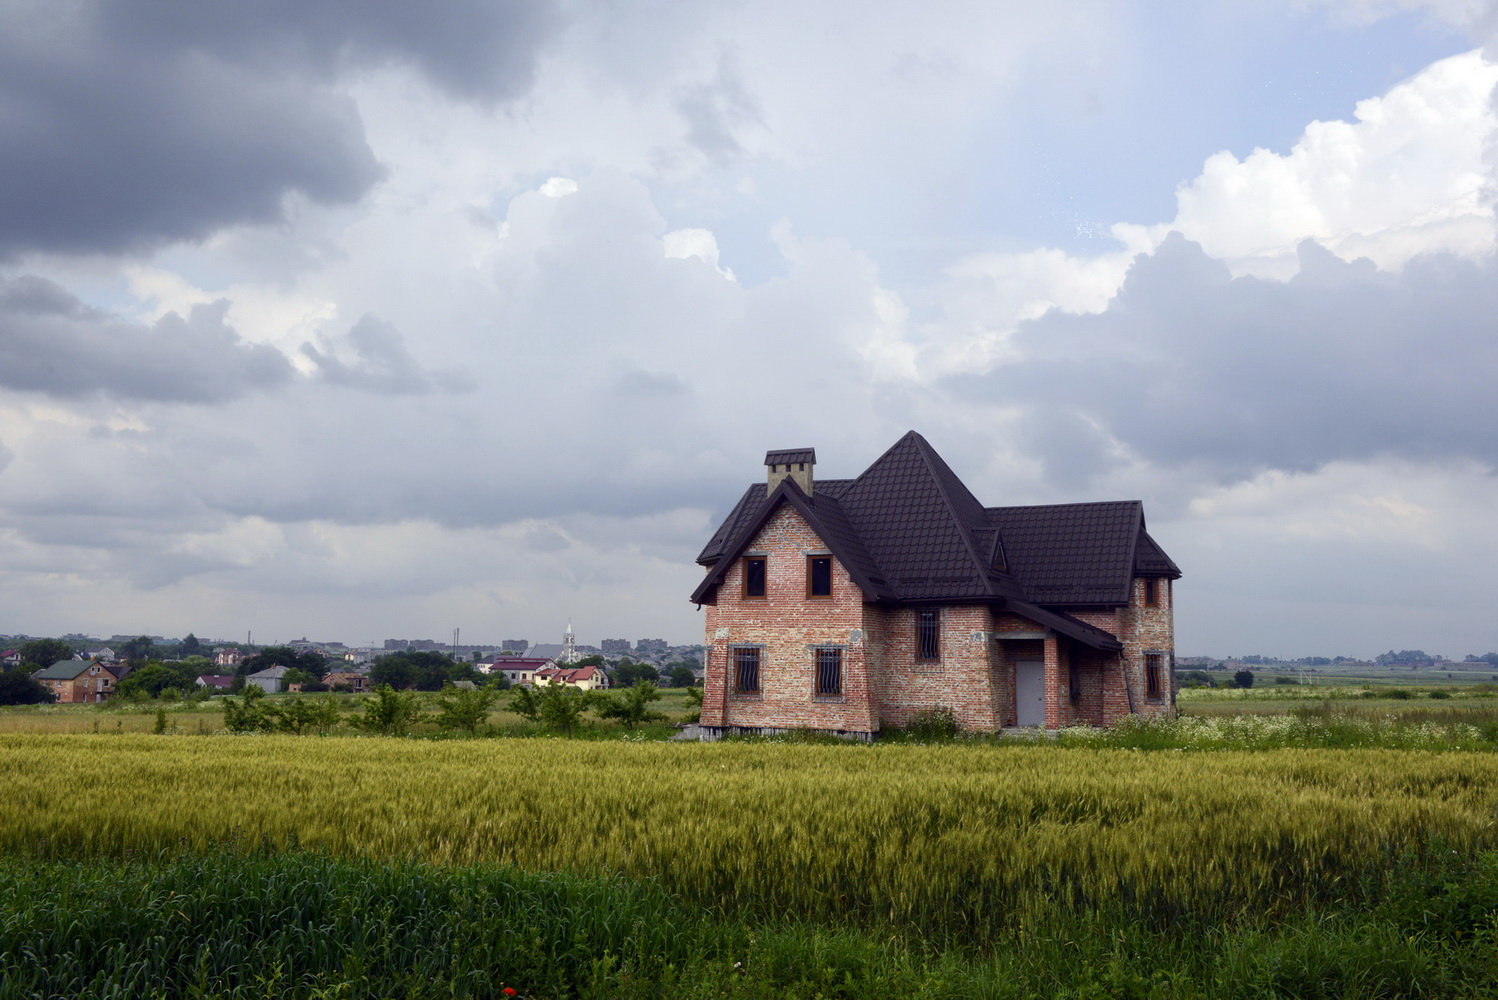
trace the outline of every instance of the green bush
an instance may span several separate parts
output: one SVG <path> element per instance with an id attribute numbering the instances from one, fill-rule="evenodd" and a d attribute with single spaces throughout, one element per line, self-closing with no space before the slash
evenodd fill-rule
<path id="1" fill-rule="evenodd" d="M 960 731 L 953 708 L 944 706 L 936 706 L 931 709 L 918 712 L 912 715 L 901 731 L 905 736 L 918 741 L 925 741 L 951 739 L 956 737 Z"/>

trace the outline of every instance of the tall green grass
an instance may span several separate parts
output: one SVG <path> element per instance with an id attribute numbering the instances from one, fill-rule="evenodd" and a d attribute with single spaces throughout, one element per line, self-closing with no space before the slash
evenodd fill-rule
<path id="1" fill-rule="evenodd" d="M 411 862 L 372 862 L 289 851 L 260 855 L 178 855 L 121 862 L 0 859 L 0 1000 L 186 997 L 217 1000 L 490 998 L 509 986 L 524 998 L 773 998 L 777 1000 L 866 1000 L 870 997 L 1013 997 L 1363 1000 L 1398 997 L 1491 999 L 1498 996 L 1498 855 L 1402 857 L 1378 885 L 1350 880 L 1342 896 L 1276 920 L 1252 913 L 1227 926 L 1187 915 L 1167 926 L 1149 928 L 1106 906 L 1090 914 L 1058 911 L 985 947 L 928 948 L 904 938 L 782 916 L 768 921 L 724 921 L 666 893 L 656 883 L 514 871 L 490 866 L 433 867 Z"/>

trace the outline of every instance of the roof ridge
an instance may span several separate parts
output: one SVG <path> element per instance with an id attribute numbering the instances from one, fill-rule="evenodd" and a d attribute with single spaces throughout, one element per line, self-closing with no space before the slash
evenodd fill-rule
<path id="1" fill-rule="evenodd" d="M 1018 510 L 1054 507 L 1073 507 L 1103 505 L 1117 505 L 1134 504 L 1142 506 L 1143 500 L 1101 500 L 1099 501 L 1085 501 L 1063 502 L 1043 504 L 1021 504 L 1003 505 L 983 508 L 987 511 Z"/>

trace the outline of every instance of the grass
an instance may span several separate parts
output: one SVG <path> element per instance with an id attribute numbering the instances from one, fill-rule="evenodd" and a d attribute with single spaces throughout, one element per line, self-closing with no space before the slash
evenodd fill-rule
<path id="1" fill-rule="evenodd" d="M 507 984 L 526 997 L 818 998 L 919 997 L 1357 998 L 1498 996 L 1498 731 L 1493 693 L 1469 687 L 1448 697 L 1364 698 L 1359 688 L 1307 698 L 1287 684 L 1268 696 L 1184 697 L 1181 721 L 1137 721 L 1112 731 L 1070 730 L 1040 741 L 954 739 L 944 721 L 872 746 L 798 737 L 701 745 L 657 742 L 670 728 L 623 735 L 603 724 L 576 740 L 253 736 L 216 735 L 217 706 L 171 705 L 172 736 L 151 736 L 158 704 L 0 711 L 0 715 L 0 1000 L 36 997 L 364 998 L 493 997 Z M 536 732 L 527 723 L 495 713 L 490 734 Z"/>
<path id="2" fill-rule="evenodd" d="M 489 998 L 512 988 L 521 998 L 774 998 L 778 1000 L 861 1000 L 870 996 L 1145 998 L 1317 998 L 1460 997 L 1481 1000 L 1498 996 L 1498 854 L 1401 856 L 1377 883 L 1349 880 L 1339 897 L 1272 918 L 1250 913 L 1224 925 L 1188 915 L 1151 927 L 1106 904 L 1084 914 L 1059 908 L 981 948 L 959 943 L 935 950 L 907 937 L 785 917 L 769 920 L 725 919 L 666 892 L 657 881 L 528 872 L 485 864 L 438 867 L 415 862 L 341 859 L 296 849 L 243 855 L 220 853 L 159 855 L 127 861 L 0 859 L 0 1000 L 43 997 L 345 998 Z"/>

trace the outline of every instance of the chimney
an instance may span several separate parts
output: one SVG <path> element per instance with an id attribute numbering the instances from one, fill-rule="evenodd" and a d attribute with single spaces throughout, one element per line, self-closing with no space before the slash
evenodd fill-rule
<path id="1" fill-rule="evenodd" d="M 767 469 L 767 493 L 773 492 L 785 478 L 791 478 L 808 497 L 813 494 L 813 468 L 816 460 L 814 449 L 809 448 L 768 451 L 765 458 Z"/>

